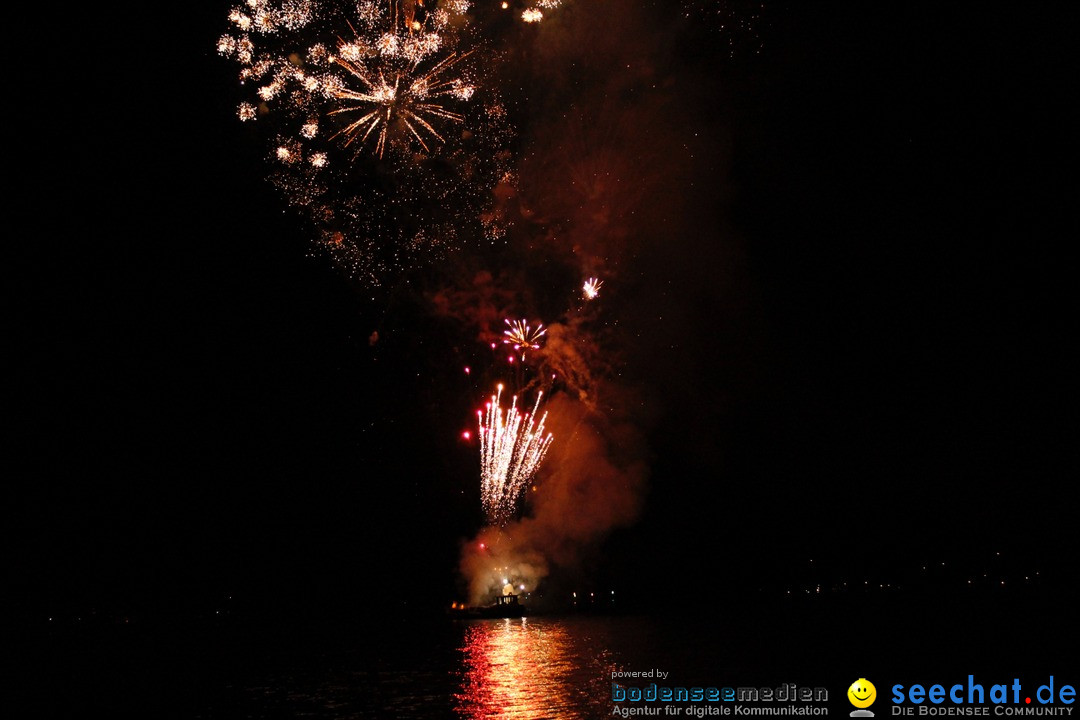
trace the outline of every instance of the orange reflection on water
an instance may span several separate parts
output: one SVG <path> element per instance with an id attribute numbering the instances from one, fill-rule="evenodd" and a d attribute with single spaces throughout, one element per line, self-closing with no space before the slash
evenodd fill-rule
<path id="1" fill-rule="evenodd" d="M 493 718 L 577 718 L 592 717 L 603 693 L 602 676 L 589 660 L 587 649 L 582 649 L 563 624 L 519 618 L 476 622 L 466 629 L 462 650 L 464 654 L 464 672 L 461 691 L 456 696 L 456 712 L 469 720 Z"/>

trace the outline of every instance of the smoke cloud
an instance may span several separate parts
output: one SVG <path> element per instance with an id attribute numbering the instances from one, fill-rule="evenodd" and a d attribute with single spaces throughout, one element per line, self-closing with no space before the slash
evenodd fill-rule
<path id="1" fill-rule="evenodd" d="M 536 590 L 546 577 L 582 568 L 612 529 L 632 524 L 640 514 L 647 486 L 649 456 L 644 396 L 653 392 L 622 375 L 630 348 L 636 360 L 650 356 L 638 338 L 654 329 L 639 318 L 655 299 L 666 299 L 667 288 L 649 284 L 649 264 L 681 236 L 692 236 L 692 219 L 702 206 L 692 181 L 704 162 L 696 160 L 711 143 L 693 130 L 697 112 L 693 81 L 682 76 L 675 58 L 677 29 L 659 22 L 655 11 L 630 0 L 615 0 L 605 7 L 603 26 L 595 24 L 594 8 L 572 3 L 541 26 L 526 54 L 523 82 L 531 86 L 528 128 L 524 128 L 516 192 L 500 195 L 500 215 L 514 219 L 512 269 L 495 274 L 461 274 L 454 287 L 432 297 L 437 312 L 474 326 L 477 337 L 491 338 L 509 310 L 549 321 L 543 349 L 529 356 L 535 376 L 518 393 L 553 388 L 540 408 L 555 439 L 526 497 L 522 518 L 502 528 L 487 527 L 462 547 L 461 568 L 472 604 L 486 604 L 512 584 L 514 592 Z M 583 301 L 557 318 L 542 313 L 546 286 L 570 278 L 579 285 L 588 276 L 598 276 L 606 283 L 597 302 Z M 649 345 L 658 347 L 668 336 L 654 335 Z M 679 325 L 663 317 L 665 334 Z M 615 298 L 617 308 L 601 307 Z"/>
<path id="2" fill-rule="evenodd" d="M 531 514 L 502 528 L 488 527 L 464 547 L 461 568 L 467 580 L 471 603 L 482 604 L 501 594 L 506 581 L 518 591 L 532 592 L 554 568 L 578 568 L 586 552 L 613 529 L 634 522 L 640 509 L 647 475 L 647 461 L 639 430 L 633 424 L 593 413 L 582 403 L 561 394 L 547 404 L 548 423 L 558 440 L 552 447 L 541 476 L 528 492 Z"/>

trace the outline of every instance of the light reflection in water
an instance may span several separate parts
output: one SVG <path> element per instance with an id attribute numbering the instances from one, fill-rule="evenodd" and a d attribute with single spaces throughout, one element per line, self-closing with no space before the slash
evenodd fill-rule
<path id="1" fill-rule="evenodd" d="M 477 622 L 466 629 L 462 648 L 464 664 L 461 690 L 455 697 L 455 709 L 459 715 L 470 720 L 493 718 L 525 719 L 550 718 L 591 718 L 607 707 L 605 670 L 609 663 L 606 652 L 596 647 L 579 633 L 571 634 L 564 623 L 518 618 Z"/>

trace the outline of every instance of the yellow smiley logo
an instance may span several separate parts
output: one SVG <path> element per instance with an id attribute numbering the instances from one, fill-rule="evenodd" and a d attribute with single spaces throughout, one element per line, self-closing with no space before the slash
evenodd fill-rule
<path id="1" fill-rule="evenodd" d="M 855 708 L 866 708 L 873 704 L 876 698 L 876 689 L 874 685 L 864 678 L 860 678 L 850 686 L 847 693 L 849 700 Z"/>

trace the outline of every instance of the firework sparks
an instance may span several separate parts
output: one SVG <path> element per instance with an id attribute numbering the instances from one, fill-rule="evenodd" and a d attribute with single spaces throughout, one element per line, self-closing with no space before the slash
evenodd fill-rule
<path id="1" fill-rule="evenodd" d="M 505 106 L 489 80 L 499 60 L 466 22 L 469 0 L 443 0 L 423 3 L 416 0 L 242 0 L 228 14 L 228 31 L 217 40 L 216 51 L 237 64 L 244 98 L 235 111 L 239 121 L 257 123 L 268 140 L 269 179 L 288 203 L 313 221 L 315 245 L 349 276 L 371 287 L 383 284 L 385 275 L 430 263 L 478 235 L 493 242 L 504 238 L 509 220 L 492 211 L 492 188 L 508 178 L 513 160 L 507 147 L 513 133 Z"/>
<path id="2" fill-rule="evenodd" d="M 533 329 L 528 325 L 526 320 L 518 320 L 512 321 L 506 318 L 505 322 L 509 328 L 504 333 L 503 343 L 511 345 L 522 354 L 524 360 L 525 350 L 538 350 L 540 346 L 540 339 L 547 333 L 542 324 Z"/>
<path id="3" fill-rule="evenodd" d="M 504 415 L 500 404 L 503 387 L 501 383 L 484 410 L 478 412 L 481 461 L 481 490 L 482 502 L 488 521 L 492 524 L 504 525 L 509 521 L 528 482 L 534 475 L 542 462 L 553 439 L 552 435 L 544 433 L 545 412 L 537 421 L 536 416 L 543 394 L 539 393 L 532 411 L 523 415 L 516 408 L 516 395 Z"/>
<path id="4" fill-rule="evenodd" d="M 598 295 L 603 282 L 594 277 L 588 279 L 584 282 L 583 289 L 583 293 L 586 300 L 594 300 Z"/>
<path id="5" fill-rule="evenodd" d="M 717 42 L 722 46 L 726 45 L 729 57 L 734 58 L 747 54 L 760 55 L 764 47 L 762 31 L 768 24 L 768 17 L 770 13 L 769 3 L 763 0 L 682 0 L 684 16 L 717 32 Z"/>
<path id="6" fill-rule="evenodd" d="M 283 115 L 301 118 L 299 134 L 308 141 L 322 134 L 314 115 L 358 114 L 332 137 L 342 137 L 346 146 L 373 135 L 377 155 L 382 158 L 388 146 L 400 147 L 407 156 L 411 138 L 428 153 L 434 141 L 445 142 L 435 127 L 436 121 L 464 122 L 465 116 L 446 103 L 470 101 L 477 88 L 463 76 L 462 62 L 472 52 L 451 52 L 439 62 L 431 62 L 438 54 L 458 42 L 448 25 L 452 14 L 462 7 L 460 3 L 436 12 L 423 12 L 421 4 L 361 0 L 352 11 L 352 22 L 335 11 L 332 3 L 321 9 L 311 0 L 247 0 L 250 11 L 235 9 L 228 15 L 236 35 L 227 34 L 218 39 L 217 52 L 241 63 L 241 82 L 255 81 L 255 93 L 268 110 L 273 104 Z M 336 51 L 320 40 L 339 24 L 348 24 L 353 36 L 350 40 L 338 37 Z M 254 119 L 254 113 L 243 105 L 238 112 L 243 119 Z"/>
<path id="7" fill-rule="evenodd" d="M 360 113 L 360 117 L 350 123 L 336 135 L 346 137 L 346 147 L 359 138 L 361 144 L 377 129 L 376 152 L 381 159 L 387 147 L 388 137 L 393 144 L 395 127 L 401 130 L 397 135 L 414 138 L 426 152 L 430 152 L 429 142 L 436 139 L 440 144 L 445 140 L 433 125 L 439 119 L 460 123 L 465 116 L 447 108 L 444 103 L 446 99 L 465 101 L 473 95 L 473 86 L 459 77 L 448 77 L 448 73 L 470 54 L 452 53 L 425 72 L 417 72 L 417 63 L 410 60 L 405 68 L 384 67 L 385 58 L 380 55 L 376 66 L 372 67 L 340 57 L 333 60 L 347 71 L 351 80 L 359 81 L 360 88 L 341 87 L 332 91 L 334 97 L 345 101 L 344 106 L 333 110 L 328 114 Z"/>
<path id="8" fill-rule="evenodd" d="M 562 4 L 562 0 L 537 0 L 535 7 L 530 7 L 523 11 L 520 18 L 527 23 L 536 23 L 543 20 L 543 9 L 552 10 L 558 7 Z M 502 5 L 505 9 L 506 4 Z"/>

